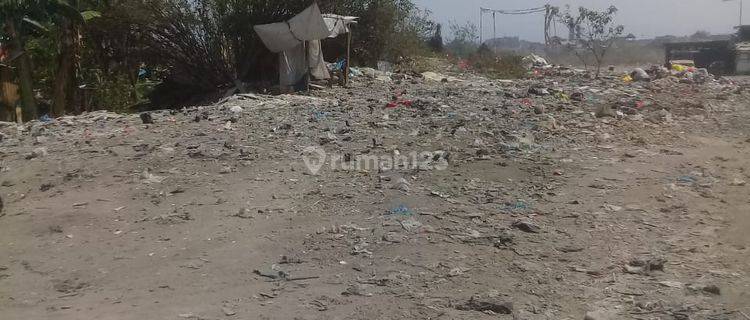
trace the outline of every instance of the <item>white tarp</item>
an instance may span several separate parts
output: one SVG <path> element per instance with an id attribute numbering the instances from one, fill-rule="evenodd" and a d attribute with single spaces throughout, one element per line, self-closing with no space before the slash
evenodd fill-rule
<path id="1" fill-rule="evenodd" d="M 324 39 L 330 35 L 330 31 L 327 26 L 321 14 L 317 4 L 314 4 L 286 22 L 275 23 L 263 25 L 255 25 L 254 29 L 268 49 L 273 52 L 279 52 L 294 48 L 302 42 Z"/>
<path id="2" fill-rule="evenodd" d="M 312 5 L 288 21 L 291 31 L 297 39 L 304 41 L 309 41 L 325 39 L 331 34 L 325 22 L 317 3 L 313 3 Z"/>
<path id="3" fill-rule="evenodd" d="M 298 39 L 296 39 L 289 29 L 289 25 L 285 22 L 277 23 L 262 25 L 258 25 L 254 26 L 255 31 L 260 37 L 262 41 L 270 51 L 277 53 L 295 47 L 301 43 Z"/>
<path id="4" fill-rule="evenodd" d="M 297 85 L 305 76 L 307 73 L 307 64 L 305 61 L 305 55 L 304 46 L 300 43 L 295 47 L 282 51 L 279 55 L 280 60 L 279 67 L 279 79 L 281 87 L 289 87 Z"/>
<path id="5" fill-rule="evenodd" d="M 284 51 L 279 54 L 280 60 L 279 70 L 280 76 L 280 85 L 284 87 L 290 87 L 299 84 L 307 74 L 307 68 L 309 65 L 310 77 L 321 80 L 330 78 L 330 74 L 327 69 L 323 56 L 321 48 L 321 42 L 318 40 L 308 42 L 308 63 L 305 63 L 305 53 L 303 43 L 293 48 Z"/>
<path id="6" fill-rule="evenodd" d="M 327 64 L 324 60 L 320 39 L 315 41 L 310 41 L 308 44 L 308 56 L 311 76 L 316 79 L 330 79 L 330 74 L 327 68 Z"/>
<path id="7" fill-rule="evenodd" d="M 358 17 L 348 16 L 344 16 L 332 14 L 324 14 L 323 17 L 326 24 L 330 32 L 329 38 L 335 38 L 342 34 L 350 33 L 349 25 L 357 22 Z"/>

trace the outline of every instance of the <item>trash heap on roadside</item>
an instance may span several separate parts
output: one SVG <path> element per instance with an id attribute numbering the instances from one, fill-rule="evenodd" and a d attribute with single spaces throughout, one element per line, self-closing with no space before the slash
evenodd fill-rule
<path id="1" fill-rule="evenodd" d="M 335 88 L 311 91 L 309 95 L 278 95 L 242 94 L 229 97 L 213 105 L 151 112 L 146 115 L 122 115 L 101 111 L 55 119 L 35 120 L 22 125 L 0 123 L 0 142 L 4 146 L 19 146 L 27 154 L 51 140 L 69 141 L 130 136 L 154 127 L 175 128 L 197 126 L 211 135 L 222 135 L 239 130 L 249 131 L 253 144 L 294 135 L 294 142 L 284 141 L 274 146 L 280 150 L 307 145 L 323 145 L 361 149 L 380 146 L 384 140 L 416 139 L 415 144 L 434 145 L 440 150 L 455 149 L 465 159 L 489 154 L 551 149 L 572 139 L 580 143 L 621 138 L 618 132 L 688 120 L 704 121 L 728 106 L 735 96 L 741 95 L 744 87 L 725 79 L 716 79 L 705 70 L 675 65 L 670 69 L 659 66 L 635 69 L 625 76 L 608 71 L 596 79 L 584 70 L 551 65 L 541 57 L 527 57 L 529 78 L 508 80 L 490 79 L 473 73 L 401 72 L 386 71 L 370 68 L 352 68 L 353 82 L 350 88 Z"/>
<path id="2" fill-rule="evenodd" d="M 699 68 L 677 64 L 673 64 L 669 68 L 662 66 L 654 65 L 647 69 L 635 68 L 630 74 L 626 75 L 621 79 L 626 82 L 651 81 L 656 80 L 665 79 L 675 80 L 682 83 L 689 84 L 703 84 L 707 82 L 717 81 L 714 76 L 710 74 L 706 68 Z"/>

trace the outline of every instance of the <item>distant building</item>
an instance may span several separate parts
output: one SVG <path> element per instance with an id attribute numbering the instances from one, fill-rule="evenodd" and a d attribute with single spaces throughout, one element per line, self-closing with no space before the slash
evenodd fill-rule
<path id="1" fill-rule="evenodd" d="M 737 32 L 733 35 L 717 35 L 706 37 L 706 40 L 698 41 L 689 37 L 678 38 L 669 36 L 656 38 L 655 41 L 665 41 L 664 45 L 666 50 L 666 62 L 677 60 L 690 60 L 694 62 L 697 67 L 709 69 L 709 72 L 716 74 L 750 74 L 750 25 L 737 26 Z"/>
<path id="2" fill-rule="evenodd" d="M 735 57 L 736 57 L 735 64 L 735 73 L 740 74 L 750 74 L 750 26 L 745 25 L 737 27 L 736 41 L 734 45 Z"/>
<path id="3" fill-rule="evenodd" d="M 735 44 L 736 61 L 735 62 L 735 74 L 750 74 L 750 42 L 740 42 Z"/>

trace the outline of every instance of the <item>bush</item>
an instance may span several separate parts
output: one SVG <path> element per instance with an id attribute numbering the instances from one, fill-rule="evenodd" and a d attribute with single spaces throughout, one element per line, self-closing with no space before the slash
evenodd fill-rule
<path id="1" fill-rule="evenodd" d="M 268 52 L 253 29 L 254 25 L 270 23 L 287 20 L 308 6 L 310 2 L 305 0 L 270 1 L 240 0 L 152 0 L 148 5 L 150 17 L 140 22 L 145 34 L 147 56 L 156 58 L 151 63 L 170 66 L 172 80 L 214 88 L 224 85 L 234 85 L 235 80 L 248 81 L 266 80 L 275 77 L 276 69 L 268 66 L 277 61 L 276 55 Z M 374 65 L 380 60 L 396 61 L 400 57 L 409 56 L 421 53 L 424 48 L 424 43 L 434 28 L 426 13 L 417 9 L 413 2 L 406 0 L 320 0 L 321 11 L 360 16 L 360 22 L 355 28 L 353 51 L 356 59 L 367 65 Z"/>
<path id="2" fill-rule="evenodd" d="M 196 96 L 207 97 L 247 82 L 269 84 L 278 82 L 278 55 L 267 50 L 254 31 L 253 26 L 287 20 L 310 5 L 310 0 L 120 0 L 78 2 L 76 7 L 58 5 L 52 7 L 86 11 L 91 19 L 80 22 L 80 36 L 62 37 L 77 32 L 79 26 L 71 27 L 67 17 L 56 11 L 46 11 L 34 6 L 18 6 L 18 17 L 37 12 L 43 27 L 35 29 L 20 23 L 33 64 L 33 86 L 42 96 L 41 103 L 53 95 L 56 76 L 62 61 L 75 60 L 73 70 L 64 73 L 72 78 L 64 100 L 76 105 L 65 105 L 65 111 L 78 113 L 83 107 L 132 110 L 135 105 L 140 105 L 145 94 L 157 83 L 164 82 L 151 97 L 187 98 L 190 102 Z M 379 60 L 397 61 L 427 52 L 426 42 L 433 34 L 435 27 L 426 11 L 419 10 L 411 0 L 317 0 L 323 12 L 359 16 L 361 21 L 355 26 L 352 45 L 353 63 L 375 66 Z M 344 55 L 346 37 L 327 42 L 335 44 L 328 58 Z M 142 67 L 163 71 L 147 82 L 137 76 Z M 67 55 L 63 55 L 63 39 L 79 39 L 72 45 L 67 44 Z M 159 99 L 159 106 L 179 105 L 179 101 Z M 6 36 L 0 29 L 0 39 Z M 85 89 L 75 89 L 81 84 Z"/>
<path id="3" fill-rule="evenodd" d="M 129 30 L 139 35 L 143 50 L 136 55 L 149 65 L 166 67 L 170 88 L 177 88 L 181 83 L 197 94 L 207 94 L 245 82 L 276 83 L 278 56 L 267 50 L 253 29 L 254 25 L 287 20 L 308 6 L 310 2 L 305 0 L 270 1 L 250 0 L 149 0 L 144 7 L 148 9 L 134 12 L 122 9 L 120 19 L 131 23 Z M 380 60 L 398 61 L 402 58 L 422 54 L 426 50 L 425 42 L 432 34 L 435 25 L 429 20 L 428 13 L 420 10 L 409 0 L 323 0 L 319 2 L 322 11 L 361 17 L 359 23 L 355 28 L 352 45 L 353 62 L 373 66 Z M 328 52 L 336 56 L 344 53 Z M 334 41 L 347 41 L 342 37 Z"/>
<path id="4" fill-rule="evenodd" d="M 523 64 L 523 57 L 512 53 L 503 53 L 495 54 L 486 49 L 484 50 L 480 50 L 477 54 L 470 58 L 469 62 L 474 70 L 491 78 L 505 79 L 522 78 L 527 72 Z"/>

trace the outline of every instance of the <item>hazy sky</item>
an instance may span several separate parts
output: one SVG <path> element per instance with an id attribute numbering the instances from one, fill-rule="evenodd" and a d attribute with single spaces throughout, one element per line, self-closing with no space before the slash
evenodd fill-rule
<path id="1" fill-rule="evenodd" d="M 463 22 L 470 21 L 479 25 L 479 7 L 503 10 L 513 10 L 540 7 L 547 3 L 562 7 L 569 3 L 571 7 L 584 6 L 594 8 L 604 8 L 613 4 L 620 9 L 617 18 L 617 23 L 625 25 L 626 33 L 632 33 L 641 39 L 664 35 L 689 35 L 698 30 L 704 30 L 716 34 L 733 33 L 733 27 L 739 24 L 739 0 L 728 1 L 718 0 L 551 0 L 547 1 L 531 0 L 414 0 L 419 6 L 430 10 L 437 21 L 445 24 L 451 21 Z M 538 41 L 543 40 L 543 13 L 532 15 L 519 16 L 497 15 L 497 36 L 519 36 L 523 39 Z M 492 20 L 490 15 L 485 15 L 484 24 L 484 39 L 492 38 Z M 745 13 L 744 22 L 750 24 L 750 1 L 745 1 Z M 566 37 L 566 31 L 558 25 L 558 35 Z"/>

